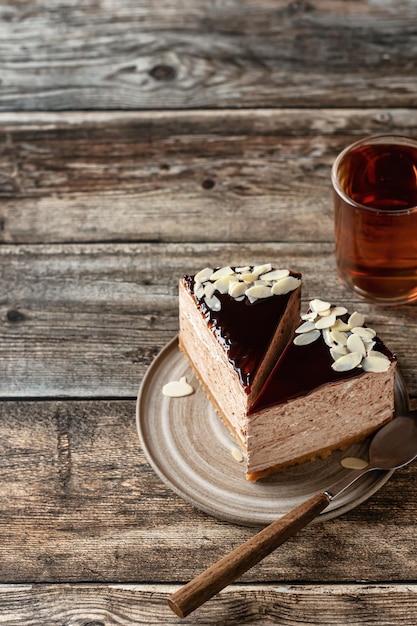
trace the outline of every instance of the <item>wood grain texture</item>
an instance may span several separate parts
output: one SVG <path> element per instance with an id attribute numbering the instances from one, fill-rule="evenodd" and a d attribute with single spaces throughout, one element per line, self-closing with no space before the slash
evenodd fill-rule
<path id="1" fill-rule="evenodd" d="M 142 241 L 171 242 L 333 241 L 333 219 L 330 174 L 332 162 L 342 148 L 363 136 L 387 132 L 415 136 L 417 132 L 417 112 L 413 109 L 311 109 L 275 110 L 124 113 L 0 114 L 0 242 L 15 243 L 100 242 Z"/>
<path id="2" fill-rule="evenodd" d="M 270 261 L 281 267 L 292 267 L 296 258 L 296 269 L 302 272 L 304 280 L 303 309 L 313 297 L 322 297 L 365 313 L 369 322 L 398 356 L 400 366 L 411 395 L 417 395 L 417 356 L 413 347 L 417 342 L 417 312 L 415 307 L 405 307 L 394 310 L 374 307 L 360 302 L 338 283 L 332 244 L 297 243 L 287 244 L 141 244 L 0 246 L 0 339 L 2 346 L 0 397 L 136 397 L 139 385 L 146 370 L 157 353 L 178 331 L 178 307 L 177 286 L 179 277 L 212 264 L 236 264 Z"/>
<path id="3" fill-rule="evenodd" d="M 38 402 L 0 402 L 0 409 L 2 470 L 0 480 L 0 496 L 2 504 L 0 512 L 0 583 L 74 582 L 185 583 L 255 534 L 257 529 L 245 528 L 219 521 L 193 508 L 177 496 L 157 478 L 144 457 L 136 431 L 134 401 Z M 389 482 L 369 500 L 345 515 L 320 524 L 310 525 L 242 577 L 245 582 L 276 582 L 280 581 L 338 583 L 402 581 L 416 580 L 417 572 L 417 540 L 414 527 L 417 502 L 414 486 L 417 475 L 417 466 L 413 465 L 396 472 Z M 399 492 L 402 500 L 401 508 L 397 505 Z"/>
<path id="4" fill-rule="evenodd" d="M 290 626 L 350 626 L 358 624 L 365 626 L 409 626 L 417 622 L 416 593 L 416 584 L 398 585 L 289 585 L 285 584 L 269 585 L 234 585 L 225 590 L 192 615 L 181 621 L 169 611 L 165 598 L 176 588 L 171 585 L 121 585 L 115 584 L 103 585 L 45 585 L 0 585 L 0 618 L 10 626 L 36 626 L 40 624 L 57 625 L 70 624 L 76 626 L 176 626 L 180 624 L 198 626 L 268 626 L 272 623 Z"/>
<path id="5" fill-rule="evenodd" d="M 191 507 L 165 486 L 147 463 L 135 427 L 135 399 L 141 381 L 154 356 L 178 331 L 177 283 L 179 276 L 209 264 L 272 262 L 300 270 L 304 275 L 303 307 L 312 297 L 324 297 L 362 312 L 396 354 L 410 393 L 417 398 L 417 307 L 390 309 L 364 304 L 338 284 L 334 260 L 330 167 L 338 152 L 356 138 L 386 132 L 417 136 L 417 33 L 415 0 L 225 0 L 221 2 L 173 0 L 62 0 L 30 3 L 7 0 L 0 7 L 0 623 L 10 626 L 95 626 L 180 624 L 167 605 L 168 595 L 257 532 L 217 520 Z M 337 519 L 310 525 L 181 623 L 198 625 L 375 626 L 412 626 L 417 619 L 417 542 L 415 530 L 417 464 L 398 470 L 373 498 Z"/>
<path id="6" fill-rule="evenodd" d="M 219 4 L 203 0 L 192 2 L 169 0 L 164 2 L 123 0 L 119 2 L 62 0 L 52 3 L 19 3 L 10 0 L 2 4 L 0 25 L 1 59 L 0 109 L 4 110 L 147 109 L 214 107 L 337 106 L 415 106 L 417 95 L 415 82 L 417 49 L 417 33 L 415 25 L 415 6 L 412 0 L 363 2 L 352 0 L 316 1 L 228 0 Z"/>
<path id="7" fill-rule="evenodd" d="M 168 599 L 168 604 L 175 614 L 182 618 L 186 617 L 227 586 L 236 580 L 306 526 L 324 510 L 329 505 L 329 497 L 323 493 L 318 493 L 261 530 L 245 542 L 234 549 L 171 595 Z"/>

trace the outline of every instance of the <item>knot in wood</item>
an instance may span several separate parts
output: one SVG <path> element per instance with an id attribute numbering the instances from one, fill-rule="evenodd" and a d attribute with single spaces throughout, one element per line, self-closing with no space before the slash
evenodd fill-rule
<path id="1" fill-rule="evenodd" d="M 176 79 L 176 69 L 171 66 L 163 64 L 159 64 L 152 68 L 149 73 L 155 80 L 162 81 L 168 81 Z"/>
<path id="2" fill-rule="evenodd" d="M 203 189 L 209 190 L 214 188 L 215 184 L 215 181 L 209 178 L 208 178 L 204 180 L 203 179 L 202 185 Z"/>
<path id="3" fill-rule="evenodd" d="M 9 322 L 13 323 L 17 323 L 25 320 L 27 318 L 24 314 L 17 310 L 13 309 L 12 309 L 8 311 L 7 312 L 6 317 Z"/>

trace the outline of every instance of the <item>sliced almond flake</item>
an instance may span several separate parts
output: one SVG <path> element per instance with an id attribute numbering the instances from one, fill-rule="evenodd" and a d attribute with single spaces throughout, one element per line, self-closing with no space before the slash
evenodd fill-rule
<path id="1" fill-rule="evenodd" d="M 372 339 L 376 336 L 376 332 L 374 329 L 366 327 L 361 326 L 351 327 L 350 330 L 351 332 L 358 335 L 363 338 L 368 338 Z"/>
<path id="2" fill-rule="evenodd" d="M 365 345 L 365 347 L 367 351 L 367 356 L 370 356 L 373 351 L 374 353 L 373 349 L 375 347 L 376 343 L 376 342 L 371 340 L 370 342 L 366 341 L 368 340 L 364 338 L 362 339 Z M 381 354 L 377 352 L 376 352 L 376 354 Z"/>
<path id="3" fill-rule="evenodd" d="M 233 298 L 237 301 L 243 301 L 245 299 L 245 295 L 237 297 Z"/>
<path id="4" fill-rule="evenodd" d="M 300 346 L 307 345 L 314 342 L 315 341 L 319 338 L 321 334 L 319 330 L 312 330 L 312 331 L 305 333 L 300 334 L 295 337 L 293 341 L 294 345 Z"/>
<path id="5" fill-rule="evenodd" d="M 351 330 L 348 324 L 344 322 L 340 319 L 336 319 L 335 323 L 332 328 L 334 330 L 343 331 L 341 332 L 346 332 Z"/>
<path id="6" fill-rule="evenodd" d="M 184 397 L 190 395 L 194 392 L 194 388 L 189 384 L 187 382 L 186 377 L 182 377 L 177 381 L 171 381 L 167 383 L 163 386 L 162 391 L 163 395 L 174 398 L 180 397 Z"/>
<path id="7" fill-rule="evenodd" d="M 346 333 L 336 330 L 332 330 L 331 332 L 331 336 L 334 341 L 340 345 L 345 346 L 346 346 L 347 342 L 347 338 L 348 338 Z"/>
<path id="8" fill-rule="evenodd" d="M 234 274 L 234 272 L 232 268 L 228 266 L 225 266 L 217 270 L 210 276 L 210 280 L 214 282 L 220 278 L 222 278 L 229 275 Z"/>
<path id="9" fill-rule="evenodd" d="M 341 306 L 335 306 L 334 308 L 333 306 L 332 312 L 338 317 L 345 315 L 348 311 L 345 307 Z"/>
<path id="10" fill-rule="evenodd" d="M 308 312 L 306 313 L 301 315 L 301 319 L 307 321 L 312 321 L 312 322 L 316 320 L 318 315 L 316 312 L 312 311 L 313 312 Z"/>
<path id="11" fill-rule="evenodd" d="M 333 326 L 336 320 L 334 314 L 332 314 L 325 317 L 322 317 L 315 322 L 315 327 L 318 329 L 322 329 L 329 328 Z"/>
<path id="12" fill-rule="evenodd" d="M 363 325 L 365 321 L 365 316 L 359 312 L 355 311 L 349 318 L 348 320 L 348 324 L 350 328 L 363 326 Z"/>
<path id="13" fill-rule="evenodd" d="M 243 272 L 240 276 L 241 279 L 246 283 L 250 284 L 254 282 L 257 278 L 255 275 L 250 272 Z"/>
<path id="14" fill-rule="evenodd" d="M 390 367 L 390 363 L 389 359 L 385 359 L 378 356 L 367 356 L 362 362 L 362 369 L 367 372 L 379 373 L 387 371 Z"/>
<path id="15" fill-rule="evenodd" d="M 365 337 L 361 337 L 362 341 L 367 345 L 368 350 L 372 348 L 368 347 L 370 346 L 370 344 L 374 345 L 377 343 L 370 337 L 363 336 Z"/>
<path id="16" fill-rule="evenodd" d="M 364 459 L 359 458 L 355 457 L 345 457 L 341 459 L 340 463 L 345 469 L 360 470 L 366 468 L 369 464 L 369 462 Z"/>
<path id="17" fill-rule="evenodd" d="M 216 289 L 214 283 L 210 282 L 206 282 L 204 286 L 204 293 L 207 298 L 211 298 L 213 295 Z"/>
<path id="18" fill-rule="evenodd" d="M 252 272 L 252 273 L 258 277 L 262 274 L 272 271 L 272 267 L 271 263 L 266 263 L 268 264 L 258 265 L 253 267 Z"/>
<path id="19" fill-rule="evenodd" d="M 340 372 L 349 371 L 357 367 L 361 363 L 362 359 L 362 355 L 357 352 L 350 352 L 347 354 L 342 356 L 335 361 L 331 366 L 334 371 Z"/>
<path id="20" fill-rule="evenodd" d="M 366 349 L 364 344 L 360 336 L 355 334 L 351 334 L 347 339 L 347 343 L 346 345 L 347 349 L 351 352 L 357 352 L 361 354 L 364 358 L 366 355 Z"/>
<path id="21" fill-rule="evenodd" d="M 330 308 L 326 309 L 322 311 L 319 311 L 318 313 L 320 317 L 326 317 L 333 313 L 332 309 Z"/>
<path id="22" fill-rule="evenodd" d="M 330 353 L 333 359 L 336 360 L 342 356 L 349 353 L 346 347 L 342 346 L 337 346 L 335 347 L 330 348 Z"/>
<path id="23" fill-rule="evenodd" d="M 233 457 L 234 457 L 236 461 L 241 462 L 243 461 L 243 455 L 240 449 L 236 447 L 234 447 L 231 449 L 231 453 Z"/>
<path id="24" fill-rule="evenodd" d="M 298 327 L 295 331 L 296 334 L 301 334 L 315 329 L 315 324 L 311 322 L 307 321 L 306 321 Z"/>
<path id="25" fill-rule="evenodd" d="M 204 286 L 200 283 L 198 283 L 194 285 L 194 292 L 195 296 L 199 299 L 201 299 L 203 298 L 205 294 L 204 290 Z"/>
<path id="26" fill-rule="evenodd" d="M 260 277 L 262 280 L 271 281 L 279 280 L 288 276 L 289 276 L 289 272 L 290 273 L 288 269 L 276 269 L 261 275 Z"/>
<path id="27" fill-rule="evenodd" d="M 210 279 L 210 278 L 213 273 L 213 269 L 208 267 L 199 271 L 195 276 L 195 281 L 198 282 L 202 283 Z"/>
<path id="28" fill-rule="evenodd" d="M 310 301 L 310 308 L 314 311 L 318 312 L 326 310 L 331 307 L 330 303 L 323 301 L 319 299 L 314 299 Z"/>
<path id="29" fill-rule="evenodd" d="M 389 360 L 388 356 L 381 352 L 375 350 L 371 350 L 370 352 L 369 350 L 368 357 L 370 357 L 381 358 L 386 360 L 389 362 L 390 362 L 390 358 Z"/>
<path id="30" fill-rule="evenodd" d="M 296 289 L 301 284 L 301 280 L 295 277 L 291 276 L 286 277 L 281 279 L 274 283 L 272 290 L 272 295 L 283 295 L 288 293 Z"/>
<path id="31" fill-rule="evenodd" d="M 232 282 L 232 280 L 229 284 L 229 295 L 235 299 L 239 298 L 245 294 L 247 287 L 247 285 L 243 282 L 237 282 L 239 281 Z"/>
<path id="32" fill-rule="evenodd" d="M 250 266 L 244 266 L 240 267 L 236 267 L 235 270 L 236 273 L 241 273 L 245 272 L 250 271 Z"/>
<path id="33" fill-rule="evenodd" d="M 336 346 L 337 345 L 333 339 L 332 338 L 331 333 L 329 329 L 323 329 L 322 332 L 322 334 L 324 341 L 329 348 L 332 348 Z"/>
<path id="34" fill-rule="evenodd" d="M 257 285 L 255 286 L 249 287 L 246 292 L 246 295 L 250 298 L 260 299 L 269 297 L 272 295 L 272 291 L 270 287 L 263 285 Z"/>
<path id="35" fill-rule="evenodd" d="M 221 303 L 219 299 L 214 295 L 212 297 L 208 298 L 209 297 L 204 298 L 204 301 L 207 306 L 207 307 L 216 312 L 221 310 Z"/>
<path id="36" fill-rule="evenodd" d="M 234 275 L 229 275 L 218 279 L 213 283 L 216 290 L 223 294 L 228 293 L 229 289 L 229 284 L 232 282 L 238 282 L 234 279 Z"/>

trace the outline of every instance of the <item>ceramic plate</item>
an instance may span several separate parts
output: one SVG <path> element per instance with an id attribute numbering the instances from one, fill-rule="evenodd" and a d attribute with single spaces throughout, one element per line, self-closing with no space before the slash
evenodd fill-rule
<path id="1" fill-rule="evenodd" d="M 251 483 L 245 480 L 245 463 L 236 460 L 231 451 L 238 446 L 232 436 L 218 417 L 212 405 L 200 387 L 188 364 L 180 352 L 176 337 L 158 355 L 145 375 L 137 401 L 137 424 L 140 440 L 148 461 L 160 478 L 176 493 L 197 508 L 219 519 L 243 525 L 258 526 L 269 524 L 318 492 L 328 489 L 348 472 L 340 463 L 341 458 L 349 456 L 367 459 L 368 441 L 353 445 L 346 452 L 337 451 L 324 460 L 319 460 L 292 467 L 256 483 Z M 329 505 L 319 517 L 320 521 L 335 517 L 355 507 L 375 493 L 389 478 L 393 472 L 370 472 Z M 171 398 L 163 395 L 162 388 L 168 382 L 181 379 L 184 375 L 196 392 L 187 397 Z M 407 410 L 407 392 L 399 374 L 396 378 L 396 413 Z"/>

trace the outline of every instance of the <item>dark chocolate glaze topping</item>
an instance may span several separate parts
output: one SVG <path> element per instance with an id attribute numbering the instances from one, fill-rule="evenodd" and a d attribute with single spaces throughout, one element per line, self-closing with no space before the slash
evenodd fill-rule
<path id="1" fill-rule="evenodd" d="M 283 295 L 276 295 L 250 303 L 247 299 L 238 301 L 226 294 L 215 293 L 221 302 L 221 311 L 212 311 L 203 301 L 196 298 L 193 292 L 194 286 L 194 277 L 187 275 L 182 280 L 196 302 L 201 313 L 219 342 L 223 347 L 230 362 L 238 373 L 241 382 L 245 389 L 249 393 L 253 379 L 261 363 L 293 292 Z M 291 271 L 291 275 L 300 278 L 300 274 Z"/>
<path id="2" fill-rule="evenodd" d="M 364 371 L 358 367 L 346 372 L 335 372 L 331 366 L 334 361 L 329 349 L 321 335 L 315 342 L 300 347 L 290 341 L 280 357 L 257 398 L 249 410 L 249 415 L 274 405 L 289 401 L 295 398 L 304 396 L 313 391 L 327 384 L 340 382 L 364 375 Z M 379 338 L 373 338 L 376 343 L 373 350 L 381 352 L 387 356 L 392 363 L 396 358 Z"/>

